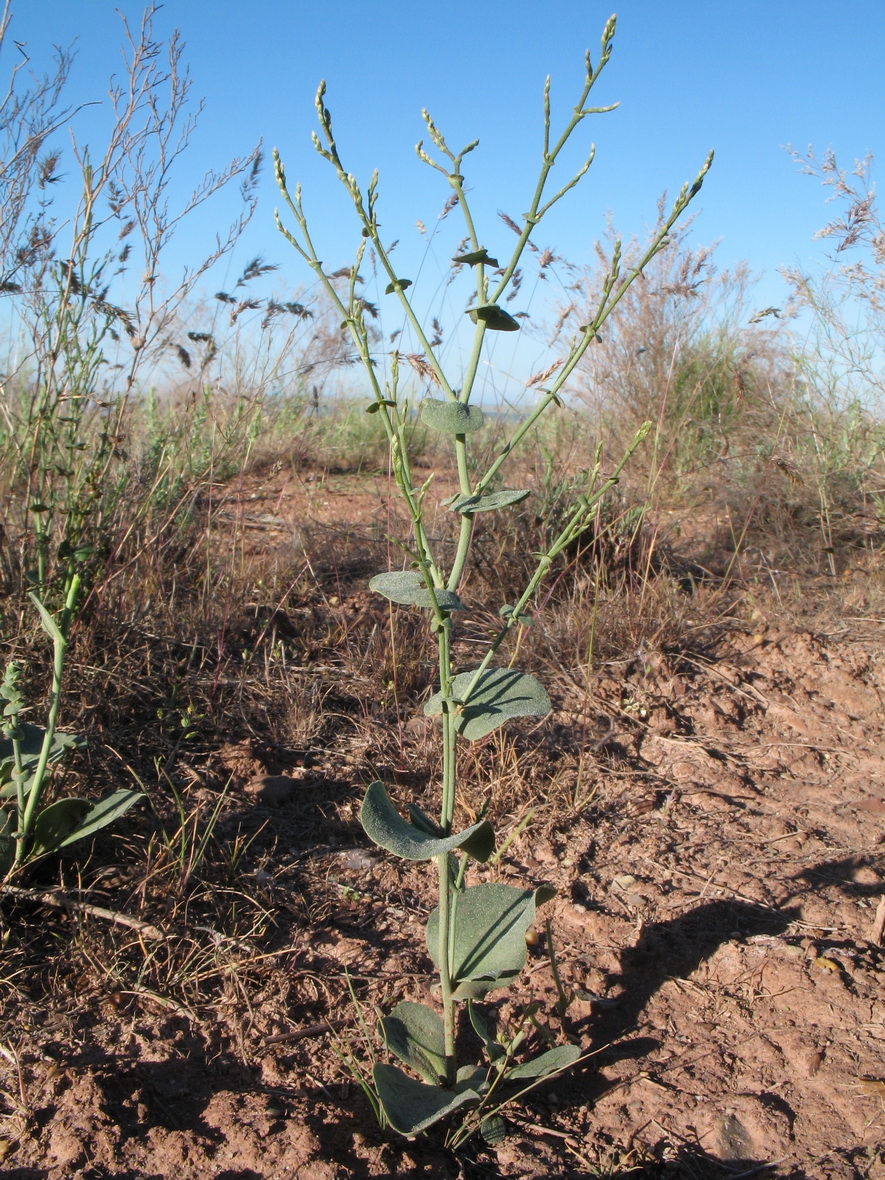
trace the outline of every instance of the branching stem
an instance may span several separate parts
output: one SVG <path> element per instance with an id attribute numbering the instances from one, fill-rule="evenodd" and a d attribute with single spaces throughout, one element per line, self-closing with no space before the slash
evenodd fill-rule
<path id="1" fill-rule="evenodd" d="M 595 68 L 587 54 L 584 87 L 563 132 L 555 140 L 551 133 L 550 81 L 545 82 L 543 151 L 538 180 L 515 247 L 490 292 L 487 266 L 498 267 L 482 247 L 464 185 L 462 162 L 478 141 L 454 153 L 427 112 L 422 112 L 430 139 L 446 163 L 438 162 L 418 143 L 418 158 L 447 178 L 465 222 L 470 251 L 453 262 L 474 267 L 476 308 L 472 346 L 459 383 L 449 380 L 406 292 L 407 281 L 399 277 L 379 236 L 376 214 L 378 176 L 376 171 L 364 193 L 342 164 L 322 83 L 316 101 L 321 133 L 314 136 L 316 151 L 331 164 L 350 197 L 363 235 L 349 277 L 348 297 L 342 298 L 320 261 L 303 212 L 300 186 L 290 195 L 279 153 L 274 153 L 275 176 L 298 232 L 289 232 L 276 213 L 278 227 L 315 273 L 355 343 L 373 398 L 367 410 L 379 415 L 389 444 L 391 469 L 411 523 L 412 547 L 403 546 L 430 594 L 430 628 L 437 647 L 439 691 L 428 710 L 441 714 L 441 793 L 438 825 L 413 806 L 410 826 L 370 787 L 363 813 L 365 830 L 383 847 L 412 859 L 436 859 L 439 904 L 427 930 L 438 968 L 442 1000 L 442 1026 L 436 1012 L 412 1003 L 398 1021 L 399 1055 L 426 1075 L 426 1046 L 445 1090 L 455 1086 L 459 1073 L 455 1050 L 458 998 L 505 985 L 521 967 L 525 949 L 519 942 L 502 952 L 501 966 L 494 956 L 523 915 L 529 922 L 543 891 L 465 884 L 469 854 L 488 860 L 492 839 L 486 822 L 478 822 L 456 836 L 457 740 L 484 736 L 512 715 L 542 715 L 550 706 L 542 687 L 533 678 L 505 668 L 501 677 L 491 664 L 509 633 L 526 621 L 524 614 L 558 555 L 596 522 L 598 507 L 651 427 L 646 422 L 609 475 L 601 477 L 601 447 L 583 495 L 579 496 L 554 540 L 536 558 L 535 568 L 517 602 L 503 610 L 504 620 L 475 669 L 456 677 L 453 650 L 453 625 L 462 604 L 446 596 L 458 593 L 469 562 L 474 526 L 473 511 L 461 511 L 455 550 L 447 569 L 436 558 L 423 507 L 427 485 L 415 488 L 406 441 L 411 406 L 398 394 L 399 354 L 391 353 L 390 380 L 381 388 L 357 283 L 366 245 L 370 244 L 424 352 L 436 385 L 454 406 L 439 406 L 431 399 L 428 419 L 451 433 L 460 496 L 482 495 L 551 403 L 560 405 L 569 379 L 632 282 L 667 243 L 670 230 L 700 188 L 713 157 L 709 157 L 693 183 L 685 185 L 637 263 L 622 277 L 620 243 L 616 246 L 593 320 L 582 327 L 537 405 L 513 431 L 483 475 L 471 486 L 468 450 L 470 412 L 488 331 L 517 326 L 497 305 L 512 281 L 537 223 L 582 179 L 594 160 L 594 148 L 571 178 L 549 198 L 545 197 L 550 172 L 573 133 L 587 116 L 613 109 L 585 105 L 610 56 L 616 21 L 611 17 L 603 32 L 601 57 Z M 429 607 L 412 574 L 379 576 L 378 587 L 395 585 L 394 600 Z M 504 1053 L 482 1033 L 495 1073 L 491 1089 L 503 1084 L 512 1056 L 524 1038 L 524 1032 L 511 1040 Z M 374 1075 L 380 1103 L 393 1125 L 410 1125 L 411 1113 L 386 1108 L 381 1089 L 391 1067 L 379 1064 Z M 491 922 L 473 946 L 471 924 Z M 517 683 L 518 691 L 498 686 Z"/>

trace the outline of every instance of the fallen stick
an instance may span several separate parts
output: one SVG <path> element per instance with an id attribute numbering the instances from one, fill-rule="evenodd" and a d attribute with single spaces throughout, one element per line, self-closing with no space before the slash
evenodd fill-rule
<path id="1" fill-rule="evenodd" d="M 87 914 L 133 930 L 149 940 L 162 940 L 165 936 L 156 926 L 137 918 L 86 902 L 79 901 L 60 893 L 30 889 L 12 885 L 3 885 L 0 889 L 0 893 L 38 902 L 43 904 L 73 912 Z"/>
<path id="2" fill-rule="evenodd" d="M 291 1032 L 272 1035 L 264 1038 L 265 1044 L 276 1044 L 294 1041 L 323 1035 L 329 1032 L 333 1032 L 354 1023 L 354 1018 L 340 1018 L 333 1020 L 326 1020 Z"/>

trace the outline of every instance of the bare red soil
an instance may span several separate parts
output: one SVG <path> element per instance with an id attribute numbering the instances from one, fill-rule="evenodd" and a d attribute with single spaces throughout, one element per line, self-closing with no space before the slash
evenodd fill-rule
<path id="1" fill-rule="evenodd" d="M 566 677 L 551 686 L 555 714 L 533 730 L 516 727 L 496 747 L 502 764 L 520 751 L 530 766 L 543 730 L 552 803 L 537 772 L 521 798 L 515 770 L 498 796 L 496 827 L 511 831 L 532 804 L 539 811 L 487 877 L 554 884 L 559 894 L 547 908 L 562 981 L 574 1000 L 560 1022 L 543 928 L 519 987 L 501 1002 L 502 1018 L 536 997 L 556 1037 L 578 1043 L 591 1057 L 514 1109 L 508 1137 L 495 1148 L 472 1144 L 457 1158 L 432 1139 L 410 1143 L 382 1134 L 329 1044 L 360 1045 L 342 972 L 346 967 L 368 1011 L 403 997 L 424 998 L 431 978 L 421 942 L 434 887 L 421 867 L 403 869 L 368 846 L 355 820 L 371 747 L 349 741 L 274 761 L 248 739 L 219 744 L 195 773 L 195 793 L 232 776 L 227 810 L 265 834 L 242 906 L 277 916 L 275 937 L 232 939 L 178 912 L 174 928 L 124 929 L 88 912 L 29 911 L 61 940 L 88 926 L 109 957 L 93 971 L 49 981 L 39 999 L 27 979 L 8 978 L 0 1073 L 6 1111 L 0 1146 L 9 1180 L 116 1177 L 144 1180 L 388 1177 L 769 1177 L 821 1180 L 885 1177 L 885 738 L 883 620 L 857 616 L 810 628 L 769 604 L 723 634 L 704 659 L 650 651 L 602 665 L 587 698 L 577 698 Z M 385 484 L 331 478 L 306 485 L 269 480 L 225 508 L 254 557 L 307 527 L 387 527 Z M 114 983 L 113 954 L 140 948 L 146 963 L 162 958 L 173 935 L 194 952 L 179 970 L 223 979 L 210 1006 Z M 388 768 L 404 802 L 414 794 L 409 768 L 428 760 L 425 722 L 406 720 L 398 738 L 401 762 Z M 367 611 L 365 594 L 341 592 L 328 611 Z"/>

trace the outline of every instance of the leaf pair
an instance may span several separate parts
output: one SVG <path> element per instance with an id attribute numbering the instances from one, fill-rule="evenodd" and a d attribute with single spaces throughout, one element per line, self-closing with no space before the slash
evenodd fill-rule
<path id="1" fill-rule="evenodd" d="M 31 861 L 69 846 L 94 834 L 117 820 L 142 796 L 142 792 L 131 789 L 120 789 L 95 802 L 74 797 L 65 797 L 57 800 L 39 812 L 34 823 L 30 843 L 26 853 L 26 860 Z M 0 876 L 5 876 L 15 863 L 16 845 L 13 815 L 7 812 L 0 830 Z"/>
<path id="2" fill-rule="evenodd" d="M 519 1083 L 539 1079 L 568 1067 L 580 1057 L 580 1049 L 572 1044 L 555 1047 L 522 1064 L 507 1069 L 502 1048 L 497 1067 L 492 1061 L 492 1073 L 482 1068 L 466 1067 L 459 1071 L 455 1086 L 447 1087 L 442 1084 L 445 1078 L 445 1042 L 443 1021 L 436 1011 L 423 1004 L 405 1001 L 381 1020 L 381 1030 L 388 1048 L 406 1065 L 420 1075 L 423 1082 L 411 1077 L 397 1066 L 379 1063 L 374 1066 L 373 1079 L 389 1122 L 399 1132 L 408 1136 L 416 1135 L 462 1107 L 481 1103 L 496 1070 L 503 1070 L 505 1083 Z"/>
<path id="3" fill-rule="evenodd" d="M 534 920 L 537 906 L 550 899 L 554 892 L 545 885 L 536 889 L 520 889 L 493 881 L 455 890 L 451 896 L 452 948 L 451 974 L 456 999 L 474 999 L 511 982 L 524 966 L 527 952 L 524 935 Z M 446 835 L 415 805 L 410 806 L 411 822 L 405 820 L 394 808 L 381 781 L 371 784 L 362 803 L 360 818 L 363 828 L 375 844 L 407 860 L 422 861 L 445 856 L 460 849 L 484 864 L 494 851 L 494 831 L 485 819 L 457 833 Z M 439 968 L 439 907 L 430 914 L 426 930 L 428 951 Z"/>
<path id="4" fill-rule="evenodd" d="M 31 858 L 54 852 L 92 835 L 117 820 L 142 796 L 142 792 L 132 789 L 120 789 L 95 802 L 74 797 L 65 797 L 57 800 L 41 811 L 35 821 L 31 846 L 29 854 Z"/>
<path id="5" fill-rule="evenodd" d="M 75 797 L 62 797 L 38 811 L 26 839 L 25 860 L 31 860 L 58 851 L 92 835 L 117 820 L 143 795 L 141 791 L 122 788 L 95 802 Z M 18 800 L 19 796 L 32 807 L 40 801 L 30 799 L 36 785 L 36 775 L 46 739 L 46 729 L 30 723 L 17 725 L 18 737 L 0 739 L 0 800 Z M 0 876 L 6 875 L 16 862 L 19 840 L 15 830 L 25 822 L 25 815 L 16 815 L 13 809 L 4 813 L 0 828 Z M 78 735 L 56 731 L 51 736 L 46 765 L 56 764 L 71 750 L 86 744 Z M 18 748 L 20 771 L 15 773 L 16 744 Z"/>

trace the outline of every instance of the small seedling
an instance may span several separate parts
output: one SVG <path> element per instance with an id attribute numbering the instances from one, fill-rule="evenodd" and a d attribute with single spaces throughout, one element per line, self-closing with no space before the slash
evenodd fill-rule
<path id="1" fill-rule="evenodd" d="M 84 744 L 80 737 L 57 730 L 69 626 L 76 610 L 79 579 L 73 577 L 61 617 L 57 622 L 35 594 L 29 595 L 53 644 L 54 661 L 48 712 L 45 728 L 21 719 L 26 703 L 21 684 L 21 670 L 15 662 L 8 663 L 0 691 L 3 706 L 0 746 L 0 879 L 8 878 L 30 862 L 88 837 L 121 817 L 142 793 L 128 788 L 116 791 L 96 802 L 65 795 L 42 807 L 54 770 L 69 751 Z"/>
<path id="2" fill-rule="evenodd" d="M 461 670 L 452 656 L 458 616 L 470 608 L 461 596 L 478 514 L 512 509 L 530 495 L 529 489 L 502 487 L 498 474 L 544 413 L 562 405 L 567 381 L 630 284 L 667 242 L 668 234 L 700 188 L 713 156 L 680 194 L 634 266 L 622 274 L 620 243 L 616 243 L 597 311 L 578 332 L 531 412 L 516 426 L 482 474 L 472 480 L 469 446 L 486 424 L 478 378 L 487 333 L 518 331 L 521 323 L 503 307 L 533 233 L 548 211 L 578 183 L 593 162 L 593 149 L 578 170 L 556 193 L 546 196 L 550 174 L 564 147 L 586 117 L 613 109 L 585 105 L 611 54 L 616 19 L 606 23 L 596 67 L 587 53 L 583 90 L 560 137 L 552 137 L 549 78 L 544 89 L 543 155 L 538 180 L 509 257 L 500 265 L 478 236 L 465 186 L 463 162 L 479 141 L 453 152 L 426 110 L 423 116 L 435 156 L 418 143 L 418 157 L 444 177 L 465 222 L 468 246 L 451 263 L 475 279 L 467 314 L 474 325 L 469 359 L 456 380 L 449 376 L 406 292 L 413 283 L 397 269 L 379 234 L 377 171 L 364 191 L 342 164 L 322 83 L 315 98 L 321 133 L 312 137 L 317 152 L 330 164 L 351 197 L 362 235 L 344 294 L 322 266 L 309 230 L 299 185 L 291 194 L 278 152 L 274 156 L 277 181 L 296 228 L 290 232 L 277 214 L 277 226 L 314 272 L 337 309 L 358 350 L 373 397 L 366 411 L 378 417 L 388 440 L 391 468 L 412 528 L 404 569 L 379 572 L 368 585 L 391 602 L 425 612 L 436 644 L 438 686 L 423 711 L 439 721 L 442 771 L 440 814 L 434 819 L 412 802 L 407 820 L 396 810 L 380 780 L 369 785 L 361 809 L 361 825 L 375 844 L 405 860 L 435 862 L 439 900 L 426 925 L 426 946 L 438 972 L 441 1007 L 405 1000 L 380 1020 L 382 1038 L 400 1065 L 376 1062 L 371 1076 L 379 1107 L 394 1130 L 411 1137 L 445 1119 L 454 1120 L 449 1142 L 456 1145 L 477 1131 L 494 1141 L 503 1131 L 500 1115 L 503 1104 L 576 1062 L 582 1051 L 574 1044 L 554 1045 L 527 1061 L 516 1060 L 528 1032 L 537 1029 L 534 1010 L 517 1036 L 502 1042 L 492 1034 L 479 1002 L 515 981 L 527 958 L 526 933 L 554 891 L 546 886 L 524 888 L 499 882 L 468 883 L 470 861 L 486 864 L 494 856 L 495 834 L 485 817 L 458 832 L 455 827 L 458 794 L 456 744 L 477 741 L 515 718 L 544 716 L 551 708 L 547 692 L 535 677 L 495 661 L 507 636 L 530 622 L 538 588 L 560 554 L 597 520 L 597 508 L 650 428 L 643 425 L 611 472 L 603 474 L 601 448 L 586 483 L 545 551 L 535 555 L 535 567 L 518 601 L 499 605 L 499 627 L 478 665 Z M 435 388 L 419 407 L 421 422 L 449 437 L 459 491 L 447 504 L 458 525 L 454 557 L 444 564 L 429 527 L 424 503 L 428 485 L 414 480 L 408 443 L 413 410 L 400 384 L 400 353 L 379 357 L 368 324 L 360 270 L 368 248 L 387 278 L 386 295 L 397 301 L 422 350 L 421 366 Z M 483 1061 L 462 1061 L 455 1049 L 458 1014 L 463 1007 L 482 1050 Z"/>

